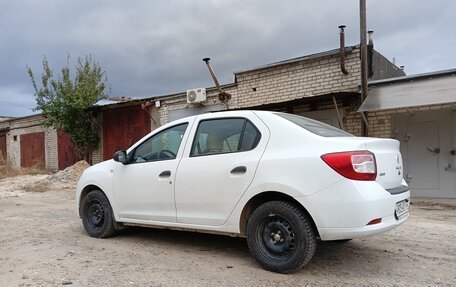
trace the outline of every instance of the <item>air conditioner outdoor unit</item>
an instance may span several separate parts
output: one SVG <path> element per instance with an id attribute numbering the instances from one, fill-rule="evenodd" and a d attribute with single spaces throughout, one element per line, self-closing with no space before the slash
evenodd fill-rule
<path id="1" fill-rule="evenodd" d="M 186 96 L 187 94 L 187 103 L 195 103 L 204 102 L 206 99 L 206 89 L 204 88 L 199 88 L 195 89 L 187 90 Z"/>

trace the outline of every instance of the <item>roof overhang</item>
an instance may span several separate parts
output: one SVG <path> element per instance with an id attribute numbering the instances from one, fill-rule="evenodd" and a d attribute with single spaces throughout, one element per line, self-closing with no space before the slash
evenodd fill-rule
<path id="1" fill-rule="evenodd" d="M 338 92 L 334 93 L 303 97 L 291 100 L 271 103 L 257 105 L 255 106 L 249 106 L 236 109 L 239 110 L 271 110 L 291 107 L 296 106 L 303 104 L 318 104 L 324 101 L 332 101 L 332 97 L 343 100 L 351 100 L 359 98 L 359 93 L 351 92 Z"/>
<path id="2" fill-rule="evenodd" d="M 358 111 L 362 112 L 411 107 L 440 104 L 451 103 L 456 102 L 456 75 L 453 71 L 452 73 L 435 74 L 431 76 L 423 77 L 404 77 L 400 79 L 389 81 L 385 80 L 369 83 L 369 89 L 368 96 L 361 105 Z"/>

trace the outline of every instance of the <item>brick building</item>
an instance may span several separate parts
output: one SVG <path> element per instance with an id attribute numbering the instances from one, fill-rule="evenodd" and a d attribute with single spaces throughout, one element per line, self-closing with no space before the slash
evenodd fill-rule
<path id="1" fill-rule="evenodd" d="M 208 88 L 208 100 L 201 104 L 195 105 L 187 104 L 185 93 L 156 97 L 147 100 L 154 102 L 160 100 L 160 107 L 152 106 L 152 114 L 156 114 L 159 124 L 163 124 L 180 116 L 185 116 L 209 110 L 240 109 L 257 109 L 278 110 L 308 116 L 331 124 L 335 126 L 340 126 L 337 116 L 335 101 L 341 115 L 343 128 L 356 135 L 361 135 L 361 119 L 358 108 L 361 103 L 359 88 L 360 82 L 360 50 L 358 46 L 345 47 L 345 64 L 348 74 L 342 73 L 340 65 L 340 53 L 338 49 L 287 60 L 244 71 L 235 72 L 235 83 L 225 86 L 224 90 L 234 95 L 225 107 L 217 98 L 218 92 L 213 88 Z M 383 79 L 389 77 L 405 76 L 404 72 L 374 50 L 371 62 L 373 72 L 372 79 Z"/>
<path id="2" fill-rule="evenodd" d="M 369 86 L 369 94 L 359 110 L 367 113 L 370 127 L 370 135 L 376 137 L 388 137 L 398 139 L 401 143 L 401 150 L 404 166 L 404 177 L 411 189 L 413 196 L 425 196 L 451 198 L 456 198 L 456 69 L 394 78 L 385 80 L 370 81 Z"/>
<path id="3" fill-rule="evenodd" d="M 58 132 L 54 129 L 45 127 L 43 124 L 44 117 L 40 114 L 17 118 L 9 118 L 0 122 L 0 148 L 2 156 L 13 168 L 20 168 L 37 167 L 52 170 L 62 169 L 74 163 L 79 159 L 74 152 L 72 144 L 67 134 L 62 132 Z"/>
<path id="4" fill-rule="evenodd" d="M 370 70 L 369 97 L 361 104 L 360 89 L 360 46 L 345 47 L 345 67 L 348 73 L 343 73 L 341 69 L 341 55 L 338 49 L 282 61 L 243 71 L 235 72 L 235 81 L 221 87 L 233 97 L 227 102 L 220 101 L 216 87 L 206 88 L 206 101 L 194 104 L 188 103 L 186 91 L 143 99 L 103 103 L 92 108 L 99 123 L 100 145 L 93 155 L 94 163 L 110 159 L 116 150 L 125 149 L 152 130 L 170 121 L 187 116 L 214 111 L 238 109 L 262 109 L 288 112 L 313 118 L 344 129 L 355 135 L 361 135 L 361 111 L 366 113 L 369 124 L 369 135 L 377 137 L 392 137 L 400 140 L 404 161 L 405 176 L 412 188 L 412 194 L 420 196 L 456 197 L 456 169 L 453 155 L 456 144 L 456 120 L 454 114 L 456 99 L 455 70 L 408 76 L 400 69 L 375 50 L 371 49 L 369 65 Z M 22 166 L 20 138 L 23 134 L 44 132 L 45 166 L 53 170 L 61 167 L 59 155 L 59 133 L 39 125 L 40 115 L 0 122 L 0 141 L 3 134 L 6 139 L 8 159 L 16 167 Z M 416 163 L 412 159 L 426 159 L 427 163 Z M 419 131 L 427 131 L 415 137 L 409 136 Z M 429 162 L 436 167 L 429 172 Z M 428 179 L 420 174 L 432 174 Z M 441 86 L 446 86 L 443 97 Z M 431 154 L 417 155 L 424 151 Z M 446 147 L 440 148 L 442 142 Z M 426 143 L 432 139 L 437 141 Z"/>
<path id="5" fill-rule="evenodd" d="M 336 49 L 274 63 L 248 70 L 235 72 L 235 82 L 221 87 L 233 96 L 228 102 L 221 102 L 218 98 L 218 91 L 213 87 L 207 88 L 207 98 L 203 103 L 187 104 L 186 92 L 164 95 L 151 98 L 103 104 L 93 108 L 99 123 L 101 140 L 100 147 L 93 154 L 94 163 L 111 158 L 116 150 L 126 148 L 153 129 L 177 118 L 205 112 L 232 109 L 265 109 L 290 112 L 314 118 L 345 129 L 353 134 L 361 135 L 361 119 L 357 109 L 360 103 L 359 87 L 360 79 L 360 50 L 358 46 L 344 48 L 346 75 L 341 70 L 341 56 L 340 49 Z M 57 169 L 67 165 L 69 161 L 62 158 L 61 145 L 68 146 L 63 136 L 55 131 L 42 126 L 42 115 L 13 119 L 0 123 L 0 136 L 4 136 L 6 142 L 7 158 L 13 167 L 23 167 L 39 163 L 49 169 Z M 371 63 L 378 70 L 373 74 L 378 78 L 405 74 L 378 53 L 374 51 Z M 35 144 L 29 146 L 22 144 L 26 140 L 33 140 Z M 32 147 L 37 150 L 31 152 Z"/>

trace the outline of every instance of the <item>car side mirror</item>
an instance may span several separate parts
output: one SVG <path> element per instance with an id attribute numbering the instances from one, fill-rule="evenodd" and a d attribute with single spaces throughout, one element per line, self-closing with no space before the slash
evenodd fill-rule
<path id="1" fill-rule="evenodd" d="M 119 151 L 118 151 L 114 154 L 113 159 L 114 161 L 119 162 L 125 165 L 126 163 L 127 165 L 128 161 L 126 151 L 122 150 Z"/>

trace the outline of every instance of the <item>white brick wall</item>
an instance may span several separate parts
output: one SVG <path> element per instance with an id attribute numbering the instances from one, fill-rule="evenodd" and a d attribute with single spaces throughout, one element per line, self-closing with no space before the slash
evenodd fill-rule
<path id="1" fill-rule="evenodd" d="M 189 108 L 197 106 L 202 104 L 188 104 L 186 99 L 186 95 L 182 93 L 182 96 L 166 100 L 161 100 L 161 108 L 153 108 L 152 115 L 156 114 L 158 115 L 153 118 L 157 118 L 160 126 L 168 122 L 168 112 L 173 110 Z M 227 101 L 228 105 L 228 109 L 233 109 L 238 108 L 238 91 L 236 86 L 232 86 L 223 90 L 232 95 L 231 100 Z M 209 90 L 206 95 L 207 99 L 203 104 L 207 106 L 212 105 L 217 105 L 221 103 L 218 99 L 218 91 L 214 90 Z M 152 127 L 154 127 L 154 123 L 152 123 Z"/>
<path id="2" fill-rule="evenodd" d="M 355 48 L 346 55 L 346 67 L 349 72 L 347 76 L 340 71 L 340 63 L 338 54 L 315 59 L 304 60 L 287 64 L 261 69 L 244 72 L 237 74 L 238 92 L 239 96 L 238 101 L 238 106 L 242 108 L 286 101 L 305 97 L 309 97 L 340 92 L 358 92 L 360 81 L 360 70 L 359 49 Z"/>
<path id="3" fill-rule="evenodd" d="M 26 117 L 10 120 L 0 122 L 0 129 L 9 127 L 9 130 L 6 135 L 7 153 L 7 160 L 10 165 L 15 168 L 20 168 L 21 164 L 20 145 L 20 135 L 38 132 L 45 132 L 45 168 L 51 170 L 58 170 L 57 135 L 55 130 L 51 128 L 45 128 L 42 124 L 44 117 L 41 115 L 35 115 Z"/>
<path id="4" fill-rule="evenodd" d="M 95 164 L 101 162 L 103 159 L 103 131 L 102 127 L 103 121 L 102 113 L 100 112 L 98 113 L 97 114 L 98 130 L 98 134 L 100 138 L 99 145 L 92 153 L 92 163 Z"/>
<path id="5" fill-rule="evenodd" d="M 454 109 L 455 105 L 450 103 L 448 104 L 441 104 L 422 106 L 416 107 L 412 107 L 393 109 L 371 112 L 367 112 L 370 129 L 369 132 L 369 136 L 374 137 L 386 138 L 390 138 L 394 136 L 392 133 L 392 115 L 400 113 L 411 113 L 421 111 L 439 110 L 443 110 Z"/>
<path id="6" fill-rule="evenodd" d="M 49 128 L 45 130 L 45 157 L 46 169 L 53 170 L 58 170 L 58 145 L 57 132 L 55 129 Z"/>

